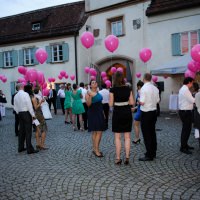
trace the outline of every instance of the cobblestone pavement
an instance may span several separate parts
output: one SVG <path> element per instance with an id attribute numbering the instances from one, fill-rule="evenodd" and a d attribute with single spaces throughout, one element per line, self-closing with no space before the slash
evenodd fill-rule
<path id="1" fill-rule="evenodd" d="M 47 137 L 46 143 L 49 149 L 38 153 L 29 155 L 25 152 L 21 153 L 17 153 L 17 139 L 14 132 L 14 117 L 11 110 L 7 110 L 7 114 L 0 123 L 0 200 L 19 200 L 23 199 L 27 200 L 31 199 L 38 200 L 55 200 L 59 199 L 63 200 L 67 199 L 80 200 L 101 200 L 156 199 L 193 199 L 200 200 L 200 152 L 198 143 L 191 134 L 190 145 L 196 147 L 192 155 L 186 155 L 179 152 L 179 142 L 181 127 L 180 121 L 176 115 L 162 114 L 157 123 L 158 151 L 157 157 L 154 161 L 148 162 L 139 162 L 138 159 L 145 151 L 143 141 L 138 145 L 131 145 L 131 164 L 128 166 L 117 166 L 114 164 L 115 154 L 115 150 L 113 133 L 109 130 L 104 133 L 102 138 L 101 149 L 104 154 L 104 158 L 96 158 L 91 151 L 91 134 L 87 132 L 72 131 L 72 127 L 64 124 L 64 116 L 60 113 L 51 120 L 47 120 L 49 131 Z M 35 146 L 35 139 L 33 135 L 33 143 Z"/>

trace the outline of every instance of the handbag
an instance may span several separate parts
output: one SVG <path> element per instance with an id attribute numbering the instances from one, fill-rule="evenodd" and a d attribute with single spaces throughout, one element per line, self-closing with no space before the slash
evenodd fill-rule
<path id="1" fill-rule="evenodd" d="M 7 101 L 5 97 L 0 96 L 0 103 L 7 103 Z"/>
<path id="2" fill-rule="evenodd" d="M 49 105 L 46 101 L 42 103 L 41 106 L 42 112 L 45 119 L 52 119 L 52 117 L 49 107 Z"/>

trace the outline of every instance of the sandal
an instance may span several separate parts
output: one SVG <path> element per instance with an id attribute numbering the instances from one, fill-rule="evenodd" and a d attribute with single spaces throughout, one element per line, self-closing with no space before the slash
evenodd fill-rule
<path id="1" fill-rule="evenodd" d="M 122 159 L 116 159 L 115 162 L 116 165 L 121 165 L 122 161 Z"/>

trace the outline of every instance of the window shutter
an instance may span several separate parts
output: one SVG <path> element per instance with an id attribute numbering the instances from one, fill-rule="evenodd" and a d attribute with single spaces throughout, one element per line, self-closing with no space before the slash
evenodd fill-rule
<path id="1" fill-rule="evenodd" d="M 46 46 L 45 48 L 48 55 L 46 63 L 51 63 L 52 61 L 51 48 L 50 46 Z"/>
<path id="2" fill-rule="evenodd" d="M 0 68 L 3 68 L 4 66 L 3 52 L 0 52 Z"/>
<path id="3" fill-rule="evenodd" d="M 23 66 L 24 64 L 24 57 L 23 50 L 19 50 L 19 65 Z"/>
<path id="4" fill-rule="evenodd" d="M 11 93 L 11 97 L 15 92 L 15 82 L 10 82 L 10 87 L 11 91 L 10 89 Z"/>
<path id="5" fill-rule="evenodd" d="M 34 64 L 34 65 L 38 65 L 39 63 L 35 56 L 35 52 L 36 52 L 38 48 L 34 48 L 33 51 Z"/>
<path id="6" fill-rule="evenodd" d="M 180 34 L 178 33 L 174 34 L 172 34 L 172 54 L 173 56 L 177 56 L 181 55 L 181 51 L 180 40 Z"/>
<path id="7" fill-rule="evenodd" d="M 63 49 L 63 61 L 65 62 L 69 60 L 69 47 L 67 43 L 65 43 L 62 45 Z"/>
<path id="8" fill-rule="evenodd" d="M 13 67 L 17 67 L 18 65 L 18 53 L 15 49 L 14 51 L 12 51 L 13 65 Z"/>

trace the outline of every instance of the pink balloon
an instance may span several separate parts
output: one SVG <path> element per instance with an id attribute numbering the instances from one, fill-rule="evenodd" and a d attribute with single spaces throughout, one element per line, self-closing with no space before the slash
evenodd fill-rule
<path id="1" fill-rule="evenodd" d="M 101 72 L 101 77 L 106 77 L 107 73 L 106 75 L 106 72 L 102 71 L 104 72 Z"/>
<path id="2" fill-rule="evenodd" d="M 114 35 L 110 35 L 106 37 L 104 41 L 105 46 L 107 50 L 113 53 L 118 47 L 119 46 L 119 42 L 118 38 Z"/>
<path id="3" fill-rule="evenodd" d="M 3 75 L 0 74 L 0 81 L 1 79 L 2 81 Z"/>
<path id="4" fill-rule="evenodd" d="M 192 48 L 191 52 L 191 56 L 194 61 L 199 62 L 200 62 L 200 44 L 197 44 Z"/>
<path id="5" fill-rule="evenodd" d="M 137 74 L 136 72 L 136 77 L 139 78 L 141 77 L 141 73 L 139 71 Z"/>
<path id="6" fill-rule="evenodd" d="M 47 53 L 44 49 L 40 48 L 35 52 L 35 56 L 39 63 L 42 64 L 47 60 L 48 54 Z"/>
<path id="7" fill-rule="evenodd" d="M 24 75 L 24 73 L 25 75 L 27 70 L 24 66 L 20 66 L 19 65 L 18 70 L 19 73 Z"/>
<path id="8" fill-rule="evenodd" d="M 66 74 L 66 73 L 63 69 L 63 71 L 60 71 L 60 74 L 63 78 Z"/>
<path id="9" fill-rule="evenodd" d="M 52 78 L 52 82 L 55 82 L 57 80 L 54 78 Z"/>
<path id="10" fill-rule="evenodd" d="M 153 76 L 152 79 L 155 83 L 156 82 L 158 81 L 158 77 L 157 76 Z"/>
<path id="11" fill-rule="evenodd" d="M 188 65 L 187 65 L 189 70 L 195 73 L 196 73 L 198 69 L 195 61 L 194 62 L 193 60 L 189 62 Z"/>
<path id="12" fill-rule="evenodd" d="M 69 75 L 66 73 L 64 77 L 66 78 L 64 79 L 68 79 Z"/>
<path id="13" fill-rule="evenodd" d="M 95 69 L 94 68 L 90 68 L 90 72 L 89 70 L 90 74 L 90 75 L 95 76 L 97 75 L 97 73 Z"/>
<path id="14" fill-rule="evenodd" d="M 103 77 L 103 78 L 104 83 L 107 79 L 108 81 L 108 77 L 106 76 L 107 77 Z"/>
<path id="15" fill-rule="evenodd" d="M 140 58 L 144 63 L 148 61 L 148 59 L 149 61 L 152 55 L 152 53 L 150 49 L 148 48 L 143 48 L 139 53 Z"/>
<path id="16" fill-rule="evenodd" d="M 96 77 L 94 76 L 90 76 L 90 80 L 96 80 Z"/>
<path id="17" fill-rule="evenodd" d="M 94 42 L 94 37 L 92 33 L 87 31 L 85 32 L 83 32 L 80 39 L 83 46 L 87 48 L 87 49 L 93 46 Z"/>
<path id="18" fill-rule="evenodd" d="M 187 77 L 195 78 L 195 73 L 191 71 L 189 69 L 187 70 L 186 71 L 184 75 L 186 76 L 184 77 Z"/>
<path id="19" fill-rule="evenodd" d="M 52 78 L 48 78 L 48 82 L 52 83 L 50 82 L 52 82 Z"/>
<path id="20" fill-rule="evenodd" d="M 3 83 L 7 82 L 7 79 L 4 75 L 1 79 Z"/>
<path id="21" fill-rule="evenodd" d="M 32 83 L 34 88 L 35 87 L 36 87 L 37 84 L 36 81 L 33 81 Z"/>
<path id="22" fill-rule="evenodd" d="M 116 73 L 117 69 L 114 67 L 111 68 L 111 72 L 112 74 Z"/>
<path id="23" fill-rule="evenodd" d="M 75 79 L 75 75 L 70 75 L 70 79 L 73 81 Z"/>
<path id="24" fill-rule="evenodd" d="M 164 75 L 164 79 L 167 79 L 169 77 L 166 75 Z"/>
<path id="25" fill-rule="evenodd" d="M 44 73 L 40 71 L 37 71 L 38 77 L 37 75 L 37 79 L 39 83 L 40 84 L 42 85 L 45 81 L 44 74 Z"/>
<path id="26" fill-rule="evenodd" d="M 27 73 L 24 75 L 24 77 L 25 81 L 29 81 L 29 79 Z M 29 70 L 27 70 L 28 73 Z"/>
<path id="27" fill-rule="evenodd" d="M 45 88 L 45 90 L 44 88 L 42 92 L 44 96 L 48 96 L 49 94 L 49 89 Z"/>
<path id="28" fill-rule="evenodd" d="M 27 71 L 26 75 L 29 81 L 33 82 L 33 81 L 37 80 L 38 76 L 37 71 L 35 69 L 31 69 Z"/>
<path id="29" fill-rule="evenodd" d="M 110 80 L 106 80 L 105 83 L 107 87 L 111 87 L 111 81 Z"/>
<path id="30" fill-rule="evenodd" d="M 23 78 L 18 78 L 17 82 L 21 83 L 27 81 Z"/>
<path id="31" fill-rule="evenodd" d="M 45 89 L 47 87 L 47 83 L 45 81 L 42 86 L 42 89 Z"/>
<path id="32" fill-rule="evenodd" d="M 90 67 L 85 67 L 84 72 L 85 70 L 85 72 L 87 75 L 90 71 Z"/>
<path id="33" fill-rule="evenodd" d="M 63 77 L 60 75 L 58 75 L 58 79 L 59 77 L 60 81 Z"/>
<path id="34" fill-rule="evenodd" d="M 119 67 L 118 69 L 117 67 L 117 71 L 123 73 L 123 68 Z"/>

